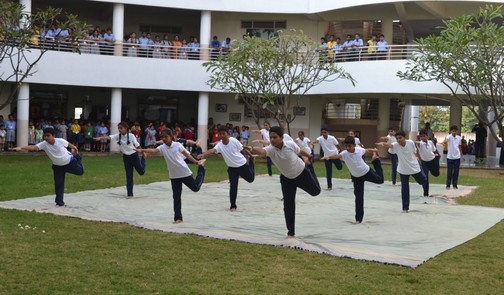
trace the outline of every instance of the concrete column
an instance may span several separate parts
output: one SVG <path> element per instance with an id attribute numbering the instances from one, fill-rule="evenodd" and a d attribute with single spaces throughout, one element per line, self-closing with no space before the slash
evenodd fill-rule
<path id="1" fill-rule="evenodd" d="M 212 39 L 211 32 L 211 12 L 209 11 L 202 11 L 201 13 L 200 30 L 200 59 L 203 60 L 210 60 L 210 55 L 209 48 L 210 40 Z"/>
<path id="2" fill-rule="evenodd" d="M 112 25 L 113 32 L 114 36 L 115 34 L 116 40 L 114 50 L 114 55 L 118 56 L 122 56 L 123 54 L 123 48 L 124 26 L 124 4 L 116 3 L 115 3 L 113 7 L 113 27 Z"/>
<path id="3" fill-rule="evenodd" d="M 309 112 L 305 115 L 309 116 L 309 132 L 304 135 L 314 141 L 320 135 L 320 131 L 324 124 L 324 119 L 323 115 L 324 109 L 326 105 L 326 99 L 321 97 L 313 96 L 309 98 L 309 105 L 310 103 Z M 320 155 L 320 147 L 317 143 L 314 150 L 315 155 Z"/>
<path id="4" fill-rule="evenodd" d="M 389 45 L 392 45 L 393 43 L 393 19 L 382 19 L 381 24 L 381 32 L 384 36 Z M 389 54 L 387 54 L 387 59 L 389 59 Z"/>
<path id="5" fill-rule="evenodd" d="M 111 121 L 110 134 L 117 134 L 118 130 L 117 125 L 121 122 L 122 104 L 122 88 L 112 88 L 111 99 L 111 106 L 110 110 L 111 116 Z M 116 141 L 110 141 L 110 152 L 119 152 L 119 147 Z"/>
<path id="6" fill-rule="evenodd" d="M 414 140 L 416 140 L 418 134 L 419 106 L 415 105 L 411 105 L 410 108 L 410 122 L 409 139 Z"/>
<path id="7" fill-rule="evenodd" d="M 208 131 L 208 123 L 209 101 L 209 92 L 199 92 L 198 103 L 198 127 L 197 125 L 198 138 L 201 142 L 201 147 L 203 151 L 207 151 Z"/>
<path id="8" fill-rule="evenodd" d="M 30 0 L 20 0 L 20 4 L 24 6 L 24 8 L 23 12 L 27 14 L 31 15 L 32 9 L 32 1 Z M 20 21 L 20 27 L 24 27 L 25 21 L 26 20 L 22 19 Z"/>
<path id="9" fill-rule="evenodd" d="M 378 113 L 377 136 L 377 138 L 381 137 L 386 136 L 388 132 L 388 128 L 390 127 L 390 101 L 391 101 L 390 97 L 386 97 L 384 98 L 380 98 L 379 100 Z M 386 148 L 379 148 L 379 155 L 382 157 L 388 157 Z"/>
<path id="10" fill-rule="evenodd" d="M 29 135 L 28 130 L 29 124 L 29 101 L 30 85 L 27 83 L 23 83 L 19 89 L 18 93 L 17 104 L 17 119 L 16 134 L 16 138 L 17 146 L 23 146 L 28 145 L 28 139 Z"/>
<path id="11" fill-rule="evenodd" d="M 401 130 L 402 130 L 407 134 L 409 134 L 411 121 L 411 103 L 410 101 L 406 101 L 405 104 L 405 108 L 404 106 L 403 113 L 401 123 Z"/>
<path id="12" fill-rule="evenodd" d="M 451 97 L 450 104 L 450 114 L 449 123 L 450 121 L 449 127 L 455 125 L 459 128 L 459 133 L 461 132 L 462 112 L 462 106 L 461 102 L 457 99 L 453 97 Z"/>

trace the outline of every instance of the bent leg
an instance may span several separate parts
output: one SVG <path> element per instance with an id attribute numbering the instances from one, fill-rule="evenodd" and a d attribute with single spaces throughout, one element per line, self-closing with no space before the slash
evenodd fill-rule
<path id="1" fill-rule="evenodd" d="M 315 196 L 319 195 L 321 191 L 320 186 L 317 180 L 312 175 L 307 167 L 305 167 L 305 168 L 301 174 L 296 178 L 294 180 L 295 185 L 303 190 L 312 196 Z"/>
<path id="2" fill-rule="evenodd" d="M 190 189 L 195 192 L 199 191 L 203 182 L 205 174 L 205 169 L 201 164 L 198 168 L 198 171 L 196 179 L 195 179 L 191 176 L 186 177 L 182 179 L 184 184 Z"/>

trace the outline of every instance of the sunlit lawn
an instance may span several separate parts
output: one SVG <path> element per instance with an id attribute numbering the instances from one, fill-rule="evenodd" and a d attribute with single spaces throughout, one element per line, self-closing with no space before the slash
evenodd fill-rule
<path id="1" fill-rule="evenodd" d="M 124 224 L 91 221 L 39 213 L 0 209 L 0 294 L 11 294 L 200 294 L 393 294 L 413 293 L 432 294 L 500 294 L 504 288 L 504 223 L 501 222 L 477 238 L 437 256 L 416 269 L 317 254 L 299 250 L 154 231 L 137 228 Z M 54 194 L 54 186 L 50 161 L 43 153 L 39 155 L 0 155 L 0 201 Z M 66 181 L 66 192 L 70 192 L 126 185 L 121 156 L 85 156 L 84 161 L 86 172 L 82 177 L 68 175 Z M 504 207 L 504 171 L 462 169 L 459 184 L 481 186 L 474 194 L 459 201 L 464 204 Z M 166 165 L 162 157 L 148 158 L 147 174 L 141 177 L 135 174 L 135 183 L 147 183 L 168 180 Z M 226 168 L 222 159 L 212 158 L 206 162 L 207 171 L 206 182 L 219 181 L 227 178 Z M 258 160 L 257 174 L 266 174 L 264 161 Z M 315 168 L 319 177 L 324 175 L 324 165 L 318 161 Z M 335 177 L 348 178 L 348 170 L 334 172 Z M 439 178 L 430 178 L 433 182 L 444 183 L 445 170 Z M 390 168 L 385 165 L 385 177 L 390 180 Z M 171 197 L 171 192 L 167 192 L 167 202 Z"/>

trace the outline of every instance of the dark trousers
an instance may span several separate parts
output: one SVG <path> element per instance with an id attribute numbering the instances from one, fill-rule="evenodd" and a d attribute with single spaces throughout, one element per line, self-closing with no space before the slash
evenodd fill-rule
<path id="1" fill-rule="evenodd" d="M 451 184 L 455 188 L 457 188 L 458 182 L 460 163 L 460 159 L 447 159 L 447 178 L 446 187 L 449 188 Z"/>
<path id="2" fill-rule="evenodd" d="M 411 176 L 414 178 L 417 183 L 423 186 L 426 180 L 426 178 L 422 170 L 421 172 L 411 175 L 404 175 L 400 173 L 401 188 L 402 206 L 403 210 L 409 210 L 410 199 L 410 195 L 409 178 Z"/>
<path id="3" fill-rule="evenodd" d="M 228 171 L 227 169 L 230 185 L 230 197 L 231 209 L 237 209 L 236 203 L 238 188 L 239 177 L 241 177 L 245 180 L 250 183 L 254 181 L 255 177 L 255 167 L 254 162 L 252 157 L 247 165 L 245 164 L 239 167 L 228 167 Z"/>
<path id="4" fill-rule="evenodd" d="M 126 178 L 127 196 L 133 196 L 133 168 L 137 171 L 139 175 L 144 175 L 145 171 L 146 163 L 144 158 L 138 156 L 138 153 L 134 152 L 136 153 L 134 153 L 130 155 L 124 155 L 123 153 L 123 160 L 126 173 Z"/>
<path id="5" fill-rule="evenodd" d="M 423 185 L 424 194 L 422 195 L 426 196 L 429 196 L 429 171 L 434 177 L 438 177 L 440 174 L 440 169 L 439 162 L 440 158 L 436 156 L 433 160 L 429 161 L 421 161 L 421 167 L 426 179 Z"/>
<path id="6" fill-rule="evenodd" d="M 384 181 L 383 171 L 380 160 L 378 158 L 372 162 L 374 169 L 370 169 L 366 174 L 360 177 L 351 177 L 353 182 L 355 199 L 355 218 L 357 222 L 362 222 L 364 214 L 364 185 L 365 181 L 367 181 L 378 184 L 382 184 Z"/>
<path id="7" fill-rule="evenodd" d="M 171 183 L 173 194 L 174 221 L 180 220 L 183 220 L 181 208 L 182 206 L 181 198 L 182 188 L 182 184 L 186 185 L 190 189 L 195 192 L 199 191 L 204 180 L 205 172 L 205 168 L 201 164 L 198 168 L 196 179 L 194 179 L 192 175 L 183 178 L 171 179 Z"/>
<path id="8" fill-rule="evenodd" d="M 64 196 L 64 192 L 65 174 L 70 173 L 76 175 L 83 175 L 84 171 L 84 168 L 82 164 L 80 156 L 76 156 L 71 159 L 69 164 L 62 166 L 52 165 L 53 172 L 54 178 L 55 190 L 56 196 L 55 201 L 57 205 L 61 206 L 65 205 L 63 200 Z"/>
<path id="9" fill-rule="evenodd" d="M 268 156 L 266 157 L 267 165 L 267 171 L 269 176 L 272 176 L 272 162 L 270 157 Z"/>
<path id="10" fill-rule="evenodd" d="M 388 153 L 391 160 L 392 167 L 390 168 L 392 169 L 391 176 L 392 184 L 396 184 L 397 176 L 397 171 L 398 159 L 397 154 Z"/>
<path id="11" fill-rule="evenodd" d="M 482 159 L 486 158 L 485 152 L 485 142 L 486 144 L 485 140 L 479 140 L 475 141 L 475 157 L 478 159 Z"/>
<path id="12" fill-rule="evenodd" d="M 313 196 L 319 195 L 321 190 L 319 183 L 314 173 L 312 167 L 311 169 L 307 166 L 299 176 L 293 179 L 289 179 L 283 175 L 280 175 L 280 179 L 284 204 L 284 214 L 289 236 L 295 236 L 295 208 L 296 210 L 295 202 L 296 192 L 298 187 L 302 189 L 309 194 Z"/>
<path id="13" fill-rule="evenodd" d="M 338 170 L 342 170 L 343 167 L 342 162 L 340 159 L 330 159 L 328 160 L 324 160 L 325 164 L 326 171 L 327 183 L 328 188 L 332 188 L 332 165 L 334 162 L 334 164 Z"/>

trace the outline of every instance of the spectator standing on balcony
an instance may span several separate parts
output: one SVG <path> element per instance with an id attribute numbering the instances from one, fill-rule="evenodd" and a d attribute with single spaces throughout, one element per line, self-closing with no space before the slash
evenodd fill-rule
<path id="1" fill-rule="evenodd" d="M 364 45 L 364 43 L 359 33 L 356 33 L 354 37 L 354 39 L 352 45 L 350 49 L 351 55 L 351 61 L 359 61 L 361 58 L 361 52 L 362 48 Z"/>
<path id="2" fill-rule="evenodd" d="M 50 46 L 54 46 L 56 41 L 57 36 L 60 34 L 61 30 L 62 29 L 56 28 L 58 27 L 54 24 L 51 24 L 49 29 L 45 34 L 45 40 Z"/>
<path id="3" fill-rule="evenodd" d="M 183 44 L 177 49 L 178 54 L 178 58 L 181 59 L 188 59 L 189 55 L 190 49 L 185 39 L 183 39 L 181 44 Z"/>
<path id="4" fill-rule="evenodd" d="M 106 32 L 103 35 L 103 47 L 102 54 L 113 55 L 114 51 L 114 45 L 116 41 L 116 38 L 114 34 L 113 33 L 111 28 L 107 28 Z"/>
<path id="5" fill-rule="evenodd" d="M 343 44 L 343 50 L 345 57 L 345 61 L 350 61 L 351 57 L 351 51 L 353 43 L 352 36 L 348 34 L 346 37 L 346 41 Z"/>
<path id="6" fill-rule="evenodd" d="M 171 45 L 173 46 L 172 53 L 172 58 L 177 59 L 179 58 L 179 52 L 181 46 L 182 48 L 183 43 L 180 39 L 178 35 L 175 35 Z"/>
<path id="7" fill-rule="evenodd" d="M 194 60 L 198 60 L 199 58 L 200 43 L 199 43 L 197 38 L 195 37 L 191 37 L 190 41 L 191 42 L 187 44 L 190 50 L 189 51 L 189 59 Z"/>
<path id="8" fill-rule="evenodd" d="M 339 154 L 338 146 L 339 142 L 335 137 L 329 134 L 327 128 L 321 128 L 321 135 L 316 140 L 311 143 L 311 147 L 313 150 L 315 144 L 319 143 L 323 150 L 324 156 L 329 156 L 335 154 Z M 326 171 L 327 185 L 327 190 L 332 190 L 332 165 L 334 164 L 338 170 L 342 170 L 343 166 L 340 159 L 334 159 L 328 158 L 324 159 Z"/>
<path id="9" fill-rule="evenodd" d="M 160 36 L 156 35 L 154 41 L 154 43 L 152 47 L 152 58 L 164 58 L 164 55 L 162 51 L 163 47 L 163 44 L 161 38 L 160 40 Z"/>
<path id="10" fill-rule="evenodd" d="M 6 146 L 7 148 L 11 148 L 15 147 L 17 123 L 12 114 L 10 114 L 9 116 L 8 114 L 8 119 L 4 124 L 6 132 Z"/>
<path id="11" fill-rule="evenodd" d="M 367 41 L 368 51 L 367 49 L 368 56 L 368 60 L 376 60 L 377 56 L 377 36 L 376 34 L 372 34 L 371 38 Z"/>
<path id="12" fill-rule="evenodd" d="M 321 37 L 320 40 L 320 44 L 316 51 L 319 52 L 319 60 L 322 64 L 323 63 L 327 62 L 327 57 L 328 53 L 327 48 L 327 42 L 325 37 Z"/>
<path id="13" fill-rule="evenodd" d="M 142 36 L 138 39 L 139 43 L 139 57 L 149 57 L 149 52 L 152 40 L 148 37 L 148 33 L 144 31 L 143 33 L 142 31 Z"/>
<path id="14" fill-rule="evenodd" d="M 334 35 L 330 35 L 328 39 L 327 45 L 326 47 L 326 51 L 328 55 L 328 60 L 329 62 L 333 62 L 334 60 L 334 52 L 333 47 L 336 43 L 335 38 L 334 40 Z"/>
<path id="15" fill-rule="evenodd" d="M 481 120 L 479 123 L 474 126 L 472 130 L 475 134 L 475 163 L 483 163 L 486 157 L 486 153 L 485 146 L 486 148 L 487 129 Z"/>
<path id="16" fill-rule="evenodd" d="M 221 43 L 218 39 L 218 36 L 213 36 L 213 38 L 210 44 L 210 46 L 212 49 L 212 51 L 211 56 L 212 60 L 216 60 L 219 55 L 221 51 Z"/>
<path id="17" fill-rule="evenodd" d="M 384 39 L 384 35 L 382 34 L 379 35 L 379 39 L 377 42 L 377 59 L 380 60 L 385 60 L 387 51 L 388 49 L 388 42 Z"/>
<path id="18" fill-rule="evenodd" d="M 133 57 L 137 57 L 138 55 L 139 40 L 137 37 L 135 32 L 131 32 L 130 35 L 129 39 L 125 42 L 127 42 L 127 56 Z"/>
<path id="19" fill-rule="evenodd" d="M 225 54 L 230 51 L 231 46 L 231 42 L 232 42 L 230 37 L 227 37 L 221 44 L 221 50 L 223 54 Z"/>
<path id="20" fill-rule="evenodd" d="M 342 54 L 343 56 L 343 50 L 344 48 L 342 43 L 341 45 L 341 38 L 337 37 L 333 46 L 334 56 L 334 61 L 337 62 L 341 62 L 343 59 Z"/>
<path id="21" fill-rule="evenodd" d="M 92 34 L 91 36 L 90 34 L 88 41 L 89 39 L 90 48 L 89 50 L 91 54 L 100 54 L 100 43 L 102 39 L 98 30 L 94 30 Z"/>
<path id="22" fill-rule="evenodd" d="M 170 53 L 172 44 L 169 39 L 169 36 L 166 34 L 165 34 L 161 43 L 162 45 L 162 49 L 164 56 L 164 58 L 171 58 L 171 54 Z"/>

